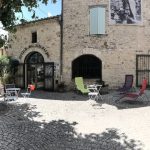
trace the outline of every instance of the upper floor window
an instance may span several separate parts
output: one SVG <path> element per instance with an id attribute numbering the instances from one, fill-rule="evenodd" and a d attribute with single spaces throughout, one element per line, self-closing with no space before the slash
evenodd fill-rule
<path id="1" fill-rule="evenodd" d="M 98 7 L 94 7 L 90 8 L 90 35 L 105 34 L 105 8 L 101 6 L 96 6 Z"/>
<path id="2" fill-rule="evenodd" d="M 37 32 L 32 32 L 32 43 L 37 43 Z"/>

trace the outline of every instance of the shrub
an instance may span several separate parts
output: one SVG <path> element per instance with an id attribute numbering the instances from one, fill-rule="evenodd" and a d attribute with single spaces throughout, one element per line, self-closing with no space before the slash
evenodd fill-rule
<path id="1" fill-rule="evenodd" d="M 6 56 L 0 56 L 0 80 L 3 85 L 7 83 L 11 83 L 15 81 L 13 81 L 14 79 L 14 74 L 16 70 L 16 66 L 20 63 L 16 61 L 18 60 L 16 60 L 10 57 Z"/>

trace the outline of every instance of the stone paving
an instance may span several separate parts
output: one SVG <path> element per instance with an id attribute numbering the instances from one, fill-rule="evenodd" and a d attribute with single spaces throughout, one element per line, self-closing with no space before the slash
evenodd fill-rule
<path id="1" fill-rule="evenodd" d="M 64 93 L 52 93 L 41 91 L 35 92 L 31 98 L 25 99 L 21 97 L 16 101 L 9 102 L 5 105 L 2 101 L 1 106 L 7 106 L 5 110 L 0 111 L 0 150 L 150 150 L 150 116 L 149 118 L 150 110 L 150 103 L 146 102 L 141 102 L 129 103 L 125 102 L 116 104 L 112 99 L 111 94 L 104 95 L 104 100 L 102 101 L 96 102 L 92 100 L 88 100 L 88 96 L 83 96 L 72 92 Z"/>

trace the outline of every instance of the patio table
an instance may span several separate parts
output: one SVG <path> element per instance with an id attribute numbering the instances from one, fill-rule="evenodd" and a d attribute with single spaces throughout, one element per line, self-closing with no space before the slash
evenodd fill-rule
<path id="1" fill-rule="evenodd" d="M 9 100 L 14 100 L 18 99 L 19 91 L 20 93 L 20 88 L 8 88 L 7 87 L 6 92 L 4 95 L 4 99 Z"/>
<path id="2" fill-rule="evenodd" d="M 101 88 L 102 90 L 102 85 L 96 84 L 92 84 L 94 85 L 88 85 L 88 88 L 90 92 L 88 93 L 89 97 L 94 99 L 95 100 L 101 98 L 99 99 L 103 100 L 103 98 L 101 94 L 100 95 Z"/>

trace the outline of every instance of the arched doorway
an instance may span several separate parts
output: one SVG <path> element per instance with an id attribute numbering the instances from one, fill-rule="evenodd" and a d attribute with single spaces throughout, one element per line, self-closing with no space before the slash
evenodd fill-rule
<path id="1" fill-rule="evenodd" d="M 80 56 L 73 61 L 72 64 L 72 78 L 78 77 L 80 76 L 84 78 L 91 79 L 101 79 L 102 81 L 102 61 L 98 58 L 96 56 L 87 54 L 88 55 L 84 55 Z"/>
<path id="2" fill-rule="evenodd" d="M 29 84 L 34 84 L 36 87 L 36 89 L 43 89 L 44 87 L 44 59 L 42 55 L 38 52 L 32 52 L 28 54 L 25 59 L 26 69 L 26 82 L 27 86 Z"/>
<path id="3" fill-rule="evenodd" d="M 24 63 L 20 63 L 17 68 L 15 74 L 15 81 L 16 87 L 25 88 L 27 88 L 28 84 L 34 84 L 36 87 L 36 89 L 42 89 L 50 91 L 54 91 L 54 62 L 46 62 L 44 61 L 44 57 L 39 52 L 35 51 L 33 51 L 26 56 L 24 60 Z"/>

